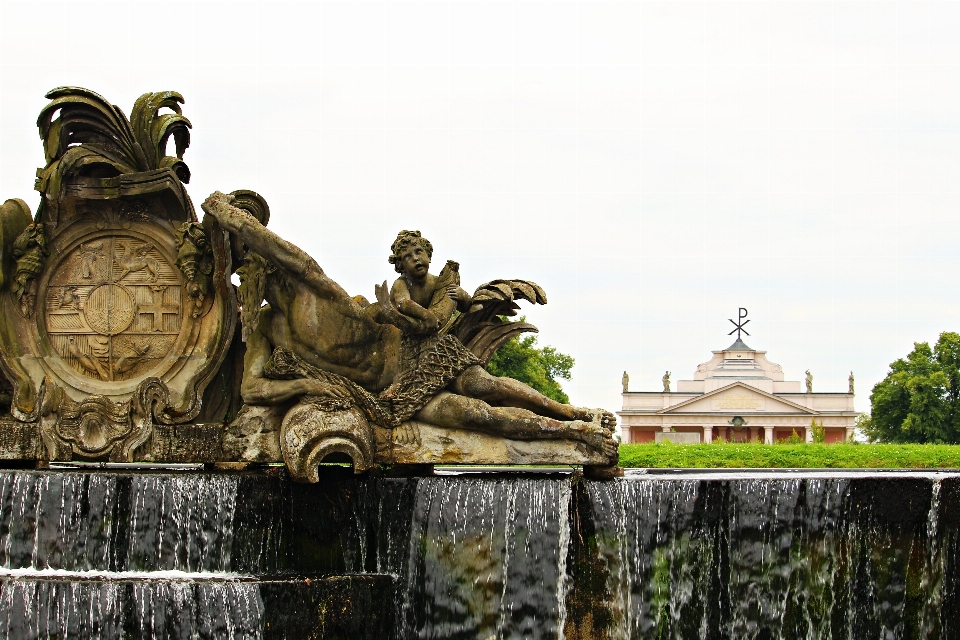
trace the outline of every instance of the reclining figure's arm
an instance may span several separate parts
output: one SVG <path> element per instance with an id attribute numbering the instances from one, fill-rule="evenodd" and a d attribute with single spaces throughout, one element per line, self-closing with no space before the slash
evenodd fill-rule
<path id="1" fill-rule="evenodd" d="M 264 377 L 263 368 L 269 360 L 272 352 L 271 344 L 258 329 L 249 336 L 244 357 L 244 373 L 241 384 L 241 397 L 245 403 L 256 405 L 275 405 L 302 395 L 312 395 L 331 398 L 348 399 L 348 394 L 343 390 L 321 381 L 307 378 L 288 380 L 275 380 Z"/>
<path id="2" fill-rule="evenodd" d="M 201 206 L 203 211 L 217 219 L 221 226 L 238 237 L 249 248 L 289 275 L 304 283 L 322 297 L 349 297 L 345 291 L 335 282 L 326 276 L 316 261 L 300 248 L 285 240 L 266 228 L 251 214 L 230 204 L 234 198 L 218 191 L 210 195 Z"/>

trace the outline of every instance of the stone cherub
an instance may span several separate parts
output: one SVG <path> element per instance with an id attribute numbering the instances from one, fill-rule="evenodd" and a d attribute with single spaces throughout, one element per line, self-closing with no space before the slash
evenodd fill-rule
<path id="1" fill-rule="evenodd" d="M 411 322 L 400 321 L 399 328 L 407 333 L 435 332 L 447 323 L 455 310 L 462 312 L 468 311 L 473 300 L 470 294 L 460 287 L 458 274 L 459 264 L 449 260 L 438 277 L 428 272 L 433 250 L 432 244 L 417 231 L 400 231 L 391 248 L 391 253 L 388 260 L 401 275 L 391 287 L 389 296 L 392 306 Z M 382 288 L 378 292 L 378 301 L 382 298 Z"/>
<path id="2" fill-rule="evenodd" d="M 427 277 L 432 249 L 423 239 L 408 234 L 392 253 L 404 275 L 402 285 L 395 282 L 394 297 L 400 308 L 387 295 L 385 285 L 376 287 L 378 303 L 369 305 L 362 297 L 351 297 L 305 252 L 267 229 L 255 217 L 231 204 L 231 197 L 215 191 L 201 206 L 243 245 L 240 292 L 243 333 L 247 343 L 240 394 L 248 405 L 278 405 L 302 398 L 313 398 L 318 411 L 358 405 L 369 419 L 384 428 L 396 428 L 410 418 L 438 427 L 483 431 L 516 440 L 563 439 L 580 441 L 615 464 L 617 445 L 611 434 L 616 418 L 606 411 L 579 408 L 553 401 L 519 381 L 491 376 L 452 335 L 436 336 L 441 320 L 432 303 L 438 282 Z M 467 306 L 469 296 L 443 285 L 443 295 L 456 305 Z M 416 348 L 404 350 L 404 336 L 419 334 L 432 339 L 416 338 Z"/>

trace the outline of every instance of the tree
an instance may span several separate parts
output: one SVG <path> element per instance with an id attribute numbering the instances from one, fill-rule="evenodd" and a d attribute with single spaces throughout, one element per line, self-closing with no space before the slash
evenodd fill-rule
<path id="1" fill-rule="evenodd" d="M 487 366 L 487 370 L 493 375 L 512 378 L 523 382 L 548 397 L 562 403 L 569 403 L 569 398 L 556 379 L 570 380 L 571 376 L 570 372 L 575 363 L 574 357 L 559 352 L 553 347 L 536 348 L 537 336 L 529 335 L 522 338 L 515 337 L 509 340 L 494 354 Z"/>
<path id="2" fill-rule="evenodd" d="M 905 357 L 891 363 L 888 375 L 872 389 L 870 398 L 872 410 L 870 418 L 864 421 L 864 431 L 871 441 L 901 443 L 960 443 L 960 334 L 953 332 L 943 332 L 932 350 L 927 342 L 915 343 L 913 351 Z"/>

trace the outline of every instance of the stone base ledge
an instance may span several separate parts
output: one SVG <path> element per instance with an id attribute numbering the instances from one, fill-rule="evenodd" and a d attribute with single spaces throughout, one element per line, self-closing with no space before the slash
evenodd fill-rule
<path id="1" fill-rule="evenodd" d="M 441 428 L 411 420 L 403 426 L 407 429 L 414 429 L 419 433 L 420 443 L 403 443 L 397 441 L 405 434 L 377 428 L 377 461 L 386 464 L 538 465 L 604 465 L 609 463 L 599 453 L 592 451 L 582 442 L 571 440 L 543 440 L 529 441 L 513 440 L 490 434 L 476 431 Z"/>

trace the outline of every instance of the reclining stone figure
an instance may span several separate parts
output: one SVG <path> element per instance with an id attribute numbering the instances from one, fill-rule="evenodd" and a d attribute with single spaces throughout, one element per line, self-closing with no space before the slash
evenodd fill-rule
<path id="1" fill-rule="evenodd" d="M 239 270 L 242 326 L 246 347 L 241 395 L 246 405 L 276 407 L 286 413 L 285 426 L 297 407 L 302 424 L 304 412 L 330 415 L 352 409 L 378 427 L 395 431 L 400 442 L 419 438 L 407 420 L 443 428 L 484 432 L 512 440 L 576 440 L 614 466 L 618 447 L 611 434 L 616 419 L 607 411 L 578 408 L 557 402 L 516 380 L 492 376 L 481 365 L 481 360 L 451 334 L 438 334 L 456 306 L 468 311 L 472 301 L 466 292 L 428 274 L 430 255 L 422 241 L 407 242 L 401 255 L 393 255 L 407 287 L 395 283 L 393 301 L 385 285 L 376 287 L 377 303 L 371 304 L 361 297 L 351 297 L 304 251 L 273 233 L 248 212 L 231 205 L 232 198 L 216 191 L 201 206 L 242 244 L 243 264 Z M 306 447 L 311 427 L 289 428 L 288 447 Z M 359 462 L 356 448 L 339 449 L 349 454 L 358 470 L 370 466 L 370 444 L 359 447 L 367 460 Z M 285 448 L 284 457 L 296 476 L 297 470 Z"/>

